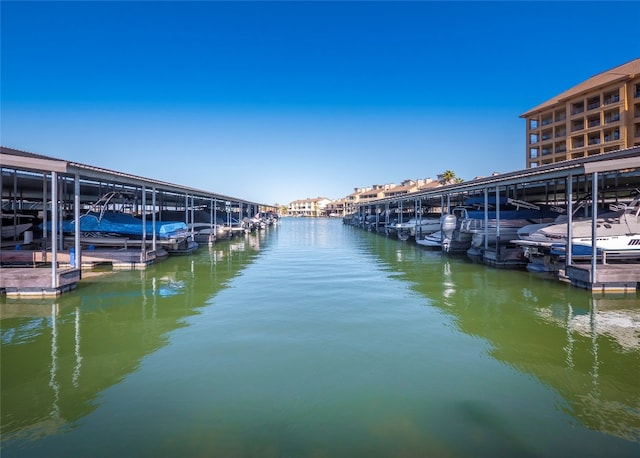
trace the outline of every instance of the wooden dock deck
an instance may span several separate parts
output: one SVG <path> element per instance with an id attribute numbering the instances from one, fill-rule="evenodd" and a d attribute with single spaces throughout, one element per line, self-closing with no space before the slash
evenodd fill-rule
<path id="1" fill-rule="evenodd" d="M 147 250 L 143 252 L 141 249 L 111 248 L 113 249 L 106 249 L 82 250 L 82 268 L 91 268 L 98 264 L 111 264 L 114 269 L 122 269 L 127 270 L 136 269 L 144 269 L 153 262 L 166 256 L 168 254 L 163 250 Z M 34 267 L 43 266 L 52 262 L 52 255 L 50 251 L 44 252 L 41 250 L 4 250 L 0 251 L 0 262 L 3 266 L 30 267 Z M 70 266 L 70 251 L 66 250 L 57 252 L 58 263 L 62 266 Z"/>
<path id="2" fill-rule="evenodd" d="M 599 291 L 604 293 L 615 292 L 615 293 L 635 291 L 640 285 L 640 263 L 617 263 L 615 264 L 598 264 L 596 267 L 594 282 L 591 281 L 591 273 L 592 269 L 590 264 L 573 264 L 567 267 L 564 273 L 564 278 L 574 286 L 593 291 Z"/>
<path id="3" fill-rule="evenodd" d="M 52 274 L 50 268 L 11 268 L 3 267 L 0 277 L 0 291 L 3 291 L 7 297 L 21 298 L 24 297 L 55 297 L 63 293 L 74 289 L 80 279 L 81 273 L 80 269 L 61 269 L 56 272 L 56 280 L 57 286 L 52 287 Z"/>
<path id="4" fill-rule="evenodd" d="M 54 297 L 74 289 L 83 275 L 81 270 L 94 268 L 96 265 L 111 264 L 113 270 L 142 270 L 157 260 L 166 258 L 167 254 L 163 249 L 158 252 L 151 250 L 143 252 L 139 249 L 97 249 L 82 251 L 82 269 L 70 268 L 70 251 L 62 251 L 57 253 L 59 267 L 56 273 L 56 286 L 52 287 L 52 273 L 51 269 L 52 253 L 39 250 L 0 250 L 0 292 L 11 298 Z"/>

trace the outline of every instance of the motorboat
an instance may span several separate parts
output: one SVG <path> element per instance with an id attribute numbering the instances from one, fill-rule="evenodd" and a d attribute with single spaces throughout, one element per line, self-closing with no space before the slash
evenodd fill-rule
<path id="1" fill-rule="evenodd" d="M 416 244 L 427 247 L 436 248 L 442 248 L 442 241 L 444 237 L 442 231 L 437 231 L 432 233 L 424 235 L 424 236 L 416 238 Z"/>
<path id="2" fill-rule="evenodd" d="M 94 238 L 102 245 L 122 246 L 123 241 L 145 239 L 150 242 L 154 234 L 159 244 L 170 253 L 175 252 L 192 252 L 198 245 L 191 239 L 188 227 L 183 221 L 155 221 L 151 218 L 142 219 L 127 211 L 130 195 L 118 192 L 109 192 L 96 202 L 84 213 L 79 218 L 79 230 L 81 237 L 81 243 L 90 244 Z M 73 220 L 64 220 L 61 225 L 62 233 L 75 234 L 77 220 Z M 118 209 L 115 200 L 124 199 L 125 203 Z M 51 221 L 47 221 L 47 229 L 51 231 Z"/>
<path id="3" fill-rule="evenodd" d="M 619 203 L 611 204 L 607 212 L 597 215 L 595 223 L 596 243 L 596 255 L 606 255 L 609 259 L 618 258 L 640 258 L 640 197 L 636 197 L 629 203 Z M 557 271 L 566 254 L 569 221 L 567 217 L 559 218 L 554 224 L 543 225 L 537 228 L 522 228 L 519 239 L 512 242 L 522 247 L 524 254 L 534 266 L 529 270 L 544 271 Z M 571 221 L 571 249 L 572 257 L 576 259 L 591 259 L 593 252 L 593 219 L 589 217 L 580 217 Z"/>
<path id="4" fill-rule="evenodd" d="M 432 214 L 410 218 L 407 222 L 395 223 L 392 228 L 399 239 L 405 241 L 412 237 L 417 239 L 437 231 L 440 229 L 440 214 L 435 215 Z"/>
<path id="5" fill-rule="evenodd" d="M 475 210 L 467 211 L 460 225 L 459 232 L 471 234 L 471 248 L 481 248 L 486 244 L 490 245 L 505 244 L 518 237 L 518 230 L 530 224 L 547 224 L 557 218 L 552 209 L 524 201 L 510 198 L 502 198 L 499 207 L 495 204 L 495 199 L 490 201 L 490 208 L 486 213 L 485 221 L 485 210 Z"/>
<path id="6" fill-rule="evenodd" d="M 17 239 L 23 235 L 27 231 L 33 227 L 35 216 L 24 214 L 2 213 L 0 232 L 2 239 L 8 239 L 12 238 Z"/>

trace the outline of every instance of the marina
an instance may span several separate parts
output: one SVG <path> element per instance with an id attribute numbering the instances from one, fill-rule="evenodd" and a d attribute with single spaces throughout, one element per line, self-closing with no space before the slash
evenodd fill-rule
<path id="1" fill-rule="evenodd" d="M 615 292 L 636 290 L 640 284 L 640 146 L 606 154 L 565 161 L 469 181 L 406 195 L 363 203 L 357 206 L 356 212 L 342 218 L 345 224 L 357 226 L 365 230 L 414 242 L 419 245 L 440 250 L 446 253 L 466 255 L 478 262 L 494 268 L 524 268 L 534 271 L 556 273 L 558 280 L 596 292 Z M 422 216 L 431 223 L 434 211 L 440 214 L 440 224 L 430 226 L 428 233 L 422 230 L 412 237 L 409 230 L 397 231 L 406 222 L 412 221 L 412 226 L 423 228 Z M 583 208 L 583 217 L 574 214 L 579 208 Z M 542 240 L 538 233 L 548 235 Z"/>
<path id="2" fill-rule="evenodd" d="M 216 240 L 241 235 L 258 229 L 262 221 L 254 216 L 260 214 L 273 214 L 272 207 L 241 199 L 146 178 L 8 148 L 0 147 L 2 203 L 2 237 L 0 251 L 0 293 L 13 297 L 55 296 L 75 288 L 84 271 L 106 265 L 113 269 L 143 269 L 170 256 L 193 254 L 199 246 L 213 244 Z M 61 274 L 62 269 L 73 269 L 76 275 Z"/>
<path id="3" fill-rule="evenodd" d="M 493 268 L 513 268 L 556 273 L 558 280 L 596 292 L 634 291 L 640 283 L 640 146 L 600 155 L 571 160 L 430 189 L 425 191 L 362 203 L 353 214 L 343 216 L 343 221 L 364 229 L 454 254 L 466 254 L 476 261 Z M 58 282 L 57 266 L 85 269 L 107 264 L 114 269 L 142 269 L 169 256 L 192 254 L 201 245 L 215 243 L 217 238 L 238 237 L 274 221 L 256 215 L 274 214 L 275 209 L 266 205 L 92 167 L 9 149 L 2 148 L 3 229 L 7 235 L 3 238 L 0 259 L 3 267 L 39 268 L 40 272 L 24 272 L 30 278 L 51 279 L 50 284 L 40 288 L 43 295 L 59 294 L 74 287 Z M 0 291 L 10 296 L 33 295 L 38 288 L 25 288 L 26 282 L 17 273 L 2 276 Z M 22 222 L 38 214 L 42 222 L 34 239 L 35 226 Z M 568 254 L 565 249 L 570 227 L 573 242 Z M 47 202 L 52 200 L 59 202 L 53 212 Z M 542 239 L 537 234 L 553 231 L 552 235 Z M 597 237 L 596 247 L 591 242 L 591 233 Z M 591 218 L 577 215 L 579 209 Z"/>
<path id="4" fill-rule="evenodd" d="M 63 456 L 69 449 L 82 456 L 333 456 L 534 456 L 635 457 L 640 449 L 639 387 L 640 317 L 637 293 L 597 294 L 523 270 L 493 269 L 473 261 L 345 225 L 337 218 L 284 218 L 278 225 L 203 247 L 188 256 L 171 256 L 144 269 L 86 273 L 75 289 L 54 298 L 0 298 L 2 353 L 2 457 Z"/>

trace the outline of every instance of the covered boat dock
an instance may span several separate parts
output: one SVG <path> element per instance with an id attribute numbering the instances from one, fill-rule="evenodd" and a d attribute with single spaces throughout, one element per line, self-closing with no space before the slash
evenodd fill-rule
<path id="1" fill-rule="evenodd" d="M 354 218 L 363 227 L 363 221 L 375 221 L 371 227 L 384 227 L 394 216 L 401 222 L 413 218 L 419 221 L 424 212 L 448 215 L 457 207 L 463 207 L 470 197 L 485 202 L 484 209 L 489 208 L 488 200 L 495 197 L 495 202 L 511 199 L 549 207 L 557 207 L 566 213 L 569 222 L 567 240 L 571 240 L 571 221 L 574 203 L 580 199 L 588 199 L 592 209 L 592 235 L 597 238 L 596 227 L 597 207 L 613 205 L 630 200 L 640 193 L 640 145 L 632 148 L 510 172 L 434 188 L 419 192 L 359 203 Z M 607 253 L 600 253 L 594 246 L 588 260 L 573 258 L 570 246 L 558 277 L 575 286 L 601 292 L 635 291 L 640 285 L 640 259 L 630 258 L 623 262 L 614 264 L 606 261 Z M 523 267 L 522 256 L 514 257 L 512 249 L 500 243 L 499 224 L 497 231 L 497 243 L 491 245 L 487 232 L 487 215 L 485 209 L 484 244 L 481 256 L 481 262 L 494 267 Z M 498 219 L 500 207 L 498 203 L 496 214 Z"/>
<path id="2" fill-rule="evenodd" d="M 88 269 L 98 264 L 108 263 L 115 269 L 143 269 L 150 264 L 167 256 L 167 252 L 156 234 L 156 227 L 162 220 L 162 210 L 169 209 L 183 216 L 182 220 L 187 225 L 195 221 L 194 212 L 208 212 L 211 230 L 218 220 L 232 221 L 264 211 L 272 211 L 273 207 L 234 197 L 98 167 L 0 146 L 0 169 L 1 211 L 3 228 L 0 252 L 0 292 L 12 297 L 55 296 L 74 288 L 76 283 L 82 278 L 82 269 Z M 71 235 L 61 230 L 63 219 L 79 221 L 80 216 L 107 193 L 123 194 L 131 198 L 129 212 L 143 221 L 141 237 L 128 238 L 108 237 L 88 237 L 80 232 L 80 225 L 75 225 L 75 232 Z M 23 218 L 31 218 L 33 225 L 21 224 Z M 193 241 L 193 223 L 188 227 Z"/>

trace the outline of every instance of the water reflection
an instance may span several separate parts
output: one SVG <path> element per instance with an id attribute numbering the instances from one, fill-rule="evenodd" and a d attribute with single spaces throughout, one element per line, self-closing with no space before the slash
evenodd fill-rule
<path id="1" fill-rule="evenodd" d="M 166 344 L 169 332 L 185 325 L 185 318 L 192 316 L 258 255 L 261 243 L 265 243 L 266 234 L 262 233 L 221 242 L 209 248 L 205 246 L 192 256 L 171 258 L 144 271 L 110 272 L 87 276 L 74 291 L 52 300 L 24 300 L 0 299 L 0 334 L 2 343 L 1 432 L 3 442 L 10 440 L 31 440 L 72 428 L 75 422 L 99 406 L 101 392 L 137 369 L 142 359 Z"/>
<path id="2" fill-rule="evenodd" d="M 640 370 L 640 299 L 637 293 L 599 296 L 528 272 L 488 268 L 468 261 L 382 237 L 369 239 L 369 249 L 380 257 L 390 271 L 409 282 L 415 291 L 429 299 L 428 304 L 439 308 L 451 315 L 460 331 L 483 339 L 491 344 L 490 356 L 525 374 L 529 374 L 556 391 L 564 400 L 557 406 L 587 427 L 631 441 L 640 442 L 640 388 L 637 381 Z"/>

